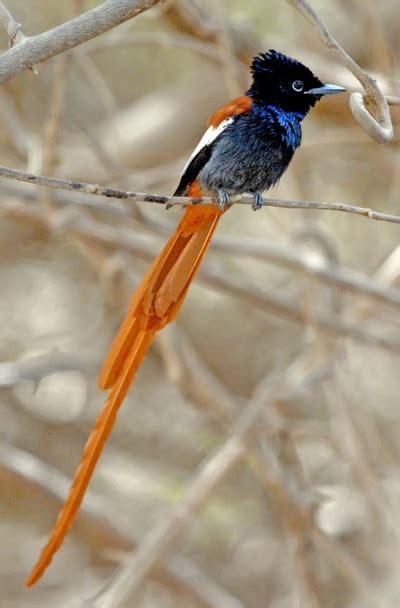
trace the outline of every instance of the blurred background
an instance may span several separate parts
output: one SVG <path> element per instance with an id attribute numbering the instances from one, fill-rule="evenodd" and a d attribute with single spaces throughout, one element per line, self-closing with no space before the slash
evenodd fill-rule
<path id="1" fill-rule="evenodd" d="M 0 438 L 0 608 L 98 606 L 92 598 L 107 595 L 111 579 L 152 529 L 175 510 L 202 462 L 228 438 L 233 423 L 266 379 L 282 374 L 282 382 L 273 399 L 265 399 L 262 417 L 248 444 L 254 450 L 205 496 L 199 514 L 193 514 L 174 547 L 151 573 L 133 602 L 114 606 L 213 608 L 395 608 L 400 603 L 400 507 L 399 308 L 400 254 L 398 225 L 338 212 L 267 208 L 255 215 L 248 206 L 235 205 L 223 219 L 199 277 L 192 288 L 177 322 L 158 337 L 120 413 L 78 520 L 44 579 L 31 591 L 23 583 L 51 528 L 105 395 L 96 387 L 97 373 L 143 273 L 177 223 L 182 210 L 46 189 L 2 178 L 0 196 Z M 38 75 L 29 70 L 5 83 L 0 90 L 0 163 L 17 169 L 142 192 L 172 194 L 186 159 L 201 136 L 208 116 L 220 105 L 247 89 L 251 56 L 272 47 L 304 61 L 322 80 L 360 91 L 360 84 L 331 57 L 313 30 L 289 3 L 272 0 L 175 0 L 163 4 L 76 49 L 37 66 Z M 400 157 L 398 130 L 400 107 L 391 107 L 396 134 L 392 143 L 382 146 L 369 139 L 350 115 L 347 94 L 323 100 L 304 123 L 303 145 L 278 187 L 269 193 L 274 198 L 347 202 L 388 213 L 399 213 Z M 378 80 L 386 94 L 399 95 L 400 17 L 396 0 L 314 0 L 313 6 L 346 51 Z M 87 0 L 7 0 L 7 6 L 26 34 L 34 36 L 97 5 Z M 7 49 L 7 34 L 0 32 L 2 48 Z"/>

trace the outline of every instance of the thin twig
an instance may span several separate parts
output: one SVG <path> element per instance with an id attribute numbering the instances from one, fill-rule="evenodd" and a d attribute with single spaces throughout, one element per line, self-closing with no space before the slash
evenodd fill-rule
<path id="1" fill-rule="evenodd" d="M 0 177 L 4 177 L 47 187 L 119 199 L 127 199 L 138 202 L 161 204 L 169 207 L 174 206 L 193 204 L 206 204 L 215 203 L 215 199 L 208 197 L 197 198 L 187 197 L 168 196 L 135 192 L 105 187 L 95 184 L 48 177 L 23 172 L 0 165 Z M 281 200 L 269 198 L 264 198 L 265 205 L 271 207 L 337 211 L 361 215 L 370 219 L 395 223 L 400 223 L 400 216 L 383 213 L 367 208 L 344 203 L 330 203 L 310 201 Z M 252 205 L 254 199 L 244 195 L 241 199 L 232 201 L 236 204 Z"/>

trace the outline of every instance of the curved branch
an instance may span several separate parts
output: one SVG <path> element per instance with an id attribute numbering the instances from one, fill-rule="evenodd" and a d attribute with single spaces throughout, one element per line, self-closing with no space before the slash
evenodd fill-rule
<path id="1" fill-rule="evenodd" d="M 376 81 L 365 72 L 361 68 L 344 50 L 334 38 L 313 8 L 308 4 L 307 0 L 286 0 L 302 14 L 311 25 L 326 46 L 336 57 L 359 81 L 366 92 L 366 97 L 359 93 L 352 93 L 350 99 L 350 107 L 356 120 L 372 139 L 380 143 L 385 143 L 389 141 L 393 138 L 393 127 L 387 101 Z M 373 107 L 376 118 L 366 109 L 368 104 Z"/>
<path id="2" fill-rule="evenodd" d="M 77 46 L 140 14 L 164 0 L 106 0 L 102 4 L 83 14 L 50 30 L 32 37 L 26 37 L 18 44 L 0 56 L 0 83 L 5 82 L 17 74 L 43 61 Z"/>

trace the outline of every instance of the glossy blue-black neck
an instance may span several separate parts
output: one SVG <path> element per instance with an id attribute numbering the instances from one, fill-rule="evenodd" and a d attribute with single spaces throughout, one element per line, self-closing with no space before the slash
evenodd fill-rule
<path id="1" fill-rule="evenodd" d="M 305 114 L 301 112 L 296 112 L 286 111 L 274 104 L 270 104 L 263 102 L 259 102 L 255 101 L 252 107 L 252 112 L 256 114 L 260 122 L 260 126 L 264 125 L 269 134 L 275 135 L 285 142 L 288 148 L 294 151 L 300 145 L 302 136 L 301 121 L 304 118 Z"/>

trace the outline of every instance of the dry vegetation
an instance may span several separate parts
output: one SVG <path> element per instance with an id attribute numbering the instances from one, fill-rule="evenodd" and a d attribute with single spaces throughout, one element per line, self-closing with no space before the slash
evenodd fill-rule
<path id="1" fill-rule="evenodd" d="M 136 284 L 180 216 L 180 209 L 41 187 L 2 177 L 0 197 L 0 380 L 1 390 L 0 499 L 0 606 L 121 608 L 127 606 L 154 608 L 397 608 L 400 600 L 400 446 L 399 372 L 400 352 L 400 263 L 399 224 L 335 211 L 269 207 L 256 215 L 245 205 L 236 205 L 224 218 L 204 266 L 177 323 L 160 334 L 122 410 L 75 527 L 42 582 L 30 591 L 22 583 L 54 521 L 103 396 L 96 386 L 96 374 Z M 294 6 L 305 2 L 269 0 L 170 0 L 73 49 L 5 80 L 0 91 L 0 163 L 17 170 L 139 192 L 171 194 L 185 159 L 200 136 L 207 116 L 220 104 L 247 87 L 249 58 L 259 49 L 277 48 L 306 61 L 320 77 L 362 91 L 340 55 L 328 49 Z M 392 215 L 399 214 L 400 160 L 398 144 L 400 21 L 396 0 L 314 1 L 314 8 L 352 58 L 377 79 L 390 101 L 395 138 L 383 145 L 371 139 L 349 111 L 349 96 L 325 100 L 305 123 L 303 147 L 277 189 L 268 195 L 284 200 L 340 201 Z M 97 6 L 92 0 L 8 0 L 7 7 L 24 32 L 0 17 L 4 53 L 10 36 L 17 52 L 24 54 L 23 37 L 37 35 Z"/>

